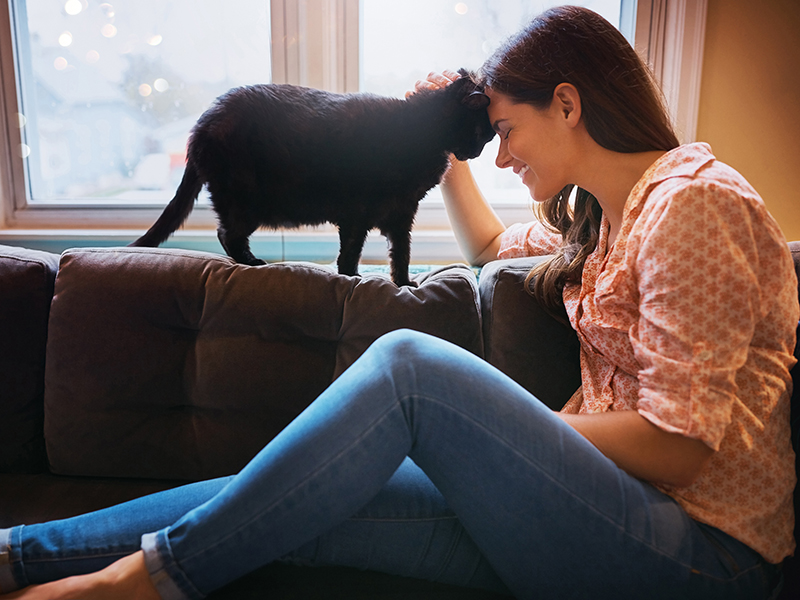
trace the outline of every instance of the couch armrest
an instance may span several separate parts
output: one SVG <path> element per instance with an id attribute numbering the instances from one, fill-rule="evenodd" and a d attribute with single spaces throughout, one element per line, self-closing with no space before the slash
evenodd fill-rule
<path id="1" fill-rule="evenodd" d="M 43 252 L 0 245 L 0 432 L 2 439 L 0 446 L 0 472 L 31 473 L 42 471 L 46 466 L 43 433 L 43 387 L 48 317 L 59 256 Z"/>
<path id="2" fill-rule="evenodd" d="M 525 289 L 525 279 L 531 268 L 543 258 L 520 258 L 489 262 L 481 271 L 479 285 L 483 325 L 484 353 L 486 360 L 514 379 L 548 406 L 556 410 L 562 407 L 580 385 L 579 344 L 574 329 L 552 317 Z"/>

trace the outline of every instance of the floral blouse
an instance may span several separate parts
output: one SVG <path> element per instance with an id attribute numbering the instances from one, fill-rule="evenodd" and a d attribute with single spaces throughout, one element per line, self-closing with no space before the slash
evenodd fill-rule
<path id="1" fill-rule="evenodd" d="M 736 171 L 716 160 L 707 144 L 690 144 L 666 153 L 650 167 L 632 191 L 626 203 L 621 229 L 613 246 L 607 249 L 608 223 L 604 217 L 597 248 L 585 263 L 581 284 L 564 288 L 564 304 L 581 343 L 582 387 L 563 410 L 586 413 L 634 409 L 661 429 L 701 440 L 716 451 L 694 483 L 688 487 L 658 486 L 697 520 L 721 529 L 759 552 L 767 560 L 776 564 L 794 551 L 792 494 L 795 486 L 794 455 L 790 442 L 789 419 L 793 354 L 799 317 L 797 282 L 791 256 L 782 233 L 753 188 Z M 558 246 L 561 238 L 538 223 L 512 225 L 503 235 L 499 258 L 552 253 Z"/>

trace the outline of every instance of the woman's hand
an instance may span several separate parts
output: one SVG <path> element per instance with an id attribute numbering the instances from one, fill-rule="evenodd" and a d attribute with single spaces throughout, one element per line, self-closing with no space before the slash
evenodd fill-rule
<path id="1" fill-rule="evenodd" d="M 405 97 L 407 98 L 415 93 L 426 89 L 433 90 L 444 88 L 460 78 L 460 75 L 456 72 L 448 70 L 445 70 L 441 73 L 433 72 L 429 73 L 426 79 L 417 81 L 414 86 L 414 89 L 406 92 Z"/>

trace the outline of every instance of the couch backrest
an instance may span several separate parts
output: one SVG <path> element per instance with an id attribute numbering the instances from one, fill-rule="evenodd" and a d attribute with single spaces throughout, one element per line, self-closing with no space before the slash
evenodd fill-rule
<path id="1" fill-rule="evenodd" d="M 579 344 L 574 331 L 569 325 L 555 320 L 531 297 L 525 292 L 524 282 L 534 263 L 542 259 L 521 258 L 490 262 L 481 270 L 479 287 L 483 320 L 484 354 L 486 360 L 514 379 L 552 409 L 559 410 L 581 384 L 579 350 Z"/>
<path id="2" fill-rule="evenodd" d="M 44 252 L 4 246 L 0 246 L 0 441 L 0 472 L 13 473 L 32 473 L 46 469 L 45 445 L 42 431 L 45 355 L 49 310 L 58 263 L 58 256 Z"/>
<path id="3" fill-rule="evenodd" d="M 561 325 L 550 318 L 533 302 L 519 302 L 522 284 L 531 260 L 496 261 L 483 269 L 480 281 L 480 309 L 483 314 L 482 332 L 476 329 L 477 300 L 474 296 L 474 279 L 463 269 L 446 269 L 429 277 L 418 290 L 399 291 L 387 281 L 341 278 L 345 285 L 329 282 L 324 269 L 310 265 L 288 265 L 270 269 L 270 277 L 252 276 L 221 257 L 176 251 L 145 251 L 145 257 L 131 257 L 128 251 L 100 251 L 73 251 L 64 255 L 65 270 L 58 313 L 69 328 L 60 327 L 60 347 L 75 356 L 67 361 L 67 376 L 63 380 L 52 371 L 48 389 L 67 402 L 62 409 L 51 402 L 52 410 L 70 415 L 72 405 L 87 405 L 66 392 L 82 376 L 81 388 L 132 393 L 130 376 L 113 367 L 100 377 L 98 366 L 129 356 L 129 371 L 146 360 L 157 364 L 164 380 L 150 378 L 148 397 L 167 394 L 175 401 L 164 417 L 170 422 L 196 422 L 200 412 L 212 426 L 237 417 L 219 417 L 214 405 L 181 404 L 175 386 L 181 390 L 198 385 L 174 379 L 169 362 L 159 363 L 159 353 L 148 347 L 148 336 L 135 335 L 127 341 L 123 331 L 137 329 L 129 318 L 143 320 L 173 352 L 185 352 L 181 368 L 190 381 L 202 359 L 211 363 L 197 377 L 224 373 L 224 361 L 209 360 L 206 341 L 215 327 L 211 310 L 227 297 L 228 315 L 257 312 L 264 320 L 261 329 L 284 332 L 277 360 L 262 361 L 263 349 L 251 355 L 244 366 L 257 373 L 251 381 L 263 383 L 260 397 L 299 393 L 303 399 L 270 407 L 272 414 L 265 425 L 263 416 L 244 426 L 263 427 L 266 439 L 360 354 L 373 337 L 396 326 L 412 326 L 451 339 L 488 359 L 554 408 L 561 406 L 580 382 L 577 341 Z M 35 472 L 46 468 L 43 432 L 43 396 L 48 317 L 59 256 L 43 252 L 0 246 L 0 436 L 0 472 Z M 316 312 L 323 303 L 303 301 L 307 293 L 334 299 L 333 305 L 346 297 L 339 313 L 328 316 L 338 324 L 339 337 L 294 343 L 303 336 L 302 328 L 280 327 L 281 310 L 301 314 L 310 304 Z M 102 356 L 77 372 L 83 351 L 79 337 L 102 340 L 115 355 Z M 792 426 L 795 448 L 800 441 L 800 363 L 793 370 Z M 201 438 L 181 427 L 165 426 L 161 433 L 173 449 Z M 266 381 L 270 375 L 296 369 L 295 359 L 303 365 L 304 375 L 292 384 Z M 295 302 L 272 307 L 262 299 L 270 297 L 269 290 L 285 285 Z M 115 417 L 132 429 L 143 414 L 124 416 L 124 405 L 106 398 Z M 77 444 L 68 427 L 54 420 L 59 447 Z M 236 293 L 206 290 L 229 277 L 236 281 Z M 294 291 L 288 283 L 302 272 L 313 284 Z M 214 333 L 215 347 L 223 348 L 223 337 L 242 338 L 240 332 Z M 800 277 L 800 241 L 789 244 Z M 154 304 L 142 282 L 153 279 L 150 289 L 159 300 Z M 142 306 L 145 314 L 130 316 L 130 304 Z M 102 453 L 97 443 L 75 452 Z M 231 392 L 254 384 L 235 381 Z M 149 459 L 138 459 L 142 472 L 149 470 Z M 198 329 L 198 313 L 211 328 Z M 155 448 L 163 441 L 152 437 L 146 445 Z M 405 306 L 398 318 L 391 316 L 395 306 Z M 213 445 L 193 450 L 197 454 L 212 450 Z M 463 296 L 472 300 L 465 304 L 452 299 Z M 101 426 L 99 413 L 89 422 Z M 547 344 L 531 343 L 538 338 L 548 340 Z M 193 470 L 203 471 L 197 458 Z M 190 346 L 196 359 L 188 361 Z M 800 345 L 794 352 L 800 360 Z M 262 338 L 261 330 L 252 337 Z"/>
<path id="4" fill-rule="evenodd" d="M 128 248 L 117 250 L 70 250 L 62 256 L 51 309 L 45 380 L 45 437 L 51 470 L 58 474 L 196 479 L 235 473 L 382 334 L 404 326 L 437 335 L 482 356 L 482 341 L 475 274 L 464 266 L 444 267 L 422 278 L 417 288 L 397 288 L 385 276 L 345 277 L 327 268 L 305 263 L 286 263 L 250 268 L 212 254 L 173 250 Z"/>

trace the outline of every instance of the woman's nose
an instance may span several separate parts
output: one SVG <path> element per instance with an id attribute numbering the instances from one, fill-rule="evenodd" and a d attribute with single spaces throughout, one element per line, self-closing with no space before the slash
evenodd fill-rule
<path id="1" fill-rule="evenodd" d="M 507 168 L 511 165 L 512 158 L 508 151 L 508 141 L 501 136 L 500 143 L 498 150 L 498 154 L 495 162 L 497 167 L 502 169 Z"/>

